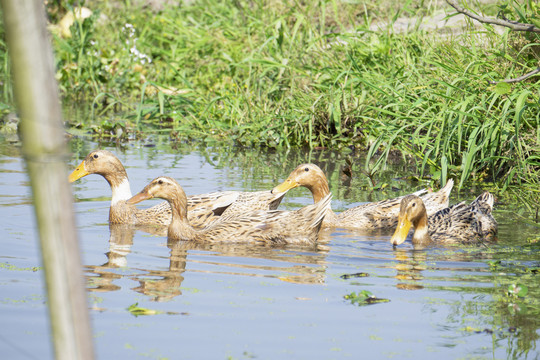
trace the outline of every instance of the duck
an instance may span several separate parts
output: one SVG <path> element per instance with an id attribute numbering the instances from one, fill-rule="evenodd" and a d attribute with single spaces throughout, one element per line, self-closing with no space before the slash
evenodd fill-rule
<path id="1" fill-rule="evenodd" d="M 498 225 L 492 214 L 494 202 L 494 195 L 485 191 L 469 204 L 462 202 L 441 210 L 433 215 L 428 217 L 424 203 L 421 198 L 415 195 L 408 195 L 401 200 L 397 227 L 390 241 L 394 247 L 405 241 L 411 227 L 415 227 L 412 239 L 413 245 L 425 246 L 432 243 L 449 244 L 459 244 L 484 243 L 496 240 Z"/>
<path id="2" fill-rule="evenodd" d="M 328 228 L 341 228 L 353 230 L 375 230 L 379 231 L 384 230 L 390 231 L 394 229 L 397 224 L 397 217 L 400 206 L 400 202 L 403 197 L 396 198 L 363 204 L 346 210 L 336 215 L 330 207 L 324 219 L 323 227 Z M 272 192 L 278 194 L 283 193 L 300 186 L 306 187 L 312 194 L 315 203 L 319 201 L 323 198 L 330 192 L 327 178 L 322 170 L 316 164 L 306 163 L 298 166 L 288 177 L 284 182 L 273 188 Z M 454 183 L 451 178 L 443 188 L 436 192 L 429 192 L 425 189 L 417 192 L 414 194 L 421 196 L 425 203 L 428 214 L 432 214 L 449 206 L 449 196 L 453 187 Z"/>
<path id="3" fill-rule="evenodd" d="M 99 174 L 109 183 L 112 193 L 109 214 L 109 224 L 160 225 L 169 225 L 171 218 L 171 208 L 166 201 L 146 209 L 138 209 L 133 205 L 125 202 L 133 196 L 126 170 L 120 160 L 110 151 L 101 149 L 90 152 L 69 176 L 70 183 L 90 174 Z M 189 196 L 188 201 L 188 206 L 190 210 L 190 220 L 193 226 L 202 227 L 218 218 L 232 204 L 239 202 L 226 213 L 230 216 L 246 211 L 277 208 L 285 194 L 277 194 L 267 190 L 254 192 L 226 191 Z"/>
<path id="4" fill-rule="evenodd" d="M 203 228 L 196 229 L 190 224 L 187 197 L 183 189 L 172 177 L 161 176 L 154 179 L 137 194 L 127 201 L 128 204 L 136 204 L 142 201 L 156 197 L 168 201 L 172 210 L 172 219 L 168 229 L 168 239 L 175 241 L 189 241 L 219 243 L 247 243 L 271 245 L 300 244 L 316 244 L 323 219 L 330 204 L 332 194 L 329 194 L 316 204 L 312 204 L 294 211 L 276 210 L 259 210 L 232 216 L 224 216 Z"/>

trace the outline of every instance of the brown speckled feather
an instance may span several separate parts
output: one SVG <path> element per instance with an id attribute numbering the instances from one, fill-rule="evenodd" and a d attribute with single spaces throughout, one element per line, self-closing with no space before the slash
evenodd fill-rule
<path id="1" fill-rule="evenodd" d="M 127 202 L 130 203 L 137 203 L 143 200 L 155 197 L 163 198 L 169 202 L 173 211 L 173 219 L 169 227 L 168 236 L 170 240 L 209 242 L 240 242 L 270 244 L 314 244 L 317 240 L 322 221 L 330 204 L 331 194 L 318 203 L 310 205 L 296 211 L 260 210 L 242 214 L 225 215 L 216 221 L 201 229 L 193 229 L 187 217 L 188 211 L 186 202 L 187 198 L 181 187 L 173 178 L 163 176 L 155 179 L 140 192 Z"/>
<path id="2" fill-rule="evenodd" d="M 247 212 L 259 210 L 276 210 L 284 197 L 285 193 L 278 194 L 274 194 L 269 190 L 264 191 L 250 192 L 239 192 L 239 194 L 235 201 L 223 211 L 222 216 L 231 216 L 241 214 Z M 189 203 L 189 196 L 188 198 L 188 205 Z M 190 211 L 192 210 L 188 207 Z"/>
<path id="3" fill-rule="evenodd" d="M 463 202 L 442 210 L 428 218 L 428 232 L 432 241 L 450 243 L 464 243 L 487 240 L 489 241 L 495 239 L 497 232 L 497 223 L 492 214 L 494 200 L 494 196 L 488 192 L 484 192 L 469 204 Z"/>
<path id="4" fill-rule="evenodd" d="M 400 204 L 403 196 L 397 198 L 359 205 L 344 211 L 336 215 L 330 208 L 323 223 L 323 227 L 337 227 L 351 229 L 376 230 L 389 230 L 394 228 L 397 224 L 397 216 L 399 212 Z M 276 193 L 284 193 L 291 189 L 299 186 L 303 186 L 309 189 L 312 193 L 315 203 L 330 192 L 328 182 L 324 173 L 317 165 L 311 164 L 302 164 L 295 169 L 284 182 L 273 189 Z M 433 214 L 442 209 L 448 207 L 450 194 L 454 184 L 453 180 L 449 180 L 445 186 L 437 192 L 430 192 L 423 190 L 416 192 L 415 195 L 420 195 L 425 203 L 429 215 Z"/>
<path id="5" fill-rule="evenodd" d="M 392 230 L 397 224 L 397 216 L 399 212 L 401 200 L 405 197 L 401 196 L 396 198 L 365 204 L 349 209 L 337 215 L 337 226 L 345 228 L 359 228 L 385 230 Z M 451 178 L 445 186 L 437 192 L 429 192 L 422 190 L 415 194 L 424 194 L 419 197 L 423 200 L 429 215 L 434 213 L 447 207 L 449 203 L 449 196 L 454 184 Z"/>
<path id="6" fill-rule="evenodd" d="M 426 215 L 425 208 L 422 201 L 419 197 L 411 195 L 406 197 L 402 200 L 399 215 L 399 223 L 391 240 L 394 245 L 399 245 L 404 241 L 411 225 L 415 228 L 412 241 L 416 245 L 426 245 L 431 243 L 462 244 L 496 240 L 497 228 L 497 223 L 492 215 L 494 196 L 488 192 L 484 192 L 469 204 L 463 202 L 441 210 L 429 217 Z"/>

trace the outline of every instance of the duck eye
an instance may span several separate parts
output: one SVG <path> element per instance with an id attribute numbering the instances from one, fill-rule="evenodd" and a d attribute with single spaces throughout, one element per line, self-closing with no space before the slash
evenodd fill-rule
<path id="1" fill-rule="evenodd" d="M 307 167 L 304 169 L 307 173 L 309 170 L 309 168 Z"/>
<path id="2" fill-rule="evenodd" d="M 414 207 L 416 206 L 416 203 L 413 202 L 411 206 Z"/>
<path id="3" fill-rule="evenodd" d="M 159 179 L 158 182 L 158 184 L 162 185 L 163 184 L 163 180 Z"/>
<path id="4" fill-rule="evenodd" d="M 98 154 L 94 154 L 93 157 L 95 159 L 97 159 L 99 157 Z"/>

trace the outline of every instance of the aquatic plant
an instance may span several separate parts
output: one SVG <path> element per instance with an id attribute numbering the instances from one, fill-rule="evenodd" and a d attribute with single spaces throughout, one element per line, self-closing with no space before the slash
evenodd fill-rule
<path id="1" fill-rule="evenodd" d="M 528 292 L 528 287 L 522 284 L 517 283 L 519 284 L 513 284 L 509 285 L 508 290 L 508 295 L 512 297 L 517 297 L 522 298 L 526 296 Z"/>
<path id="2" fill-rule="evenodd" d="M 344 300 L 345 299 L 351 302 L 351 304 L 360 306 L 365 305 L 370 305 L 380 303 L 388 302 L 391 300 L 375 297 L 371 292 L 366 290 L 363 290 L 357 293 L 353 292 L 344 296 Z"/>
<path id="3" fill-rule="evenodd" d="M 137 304 L 139 303 L 135 303 L 131 305 L 126 309 L 126 310 L 136 317 L 142 315 L 155 315 L 163 313 L 162 311 L 153 310 L 148 308 L 141 307 Z"/>

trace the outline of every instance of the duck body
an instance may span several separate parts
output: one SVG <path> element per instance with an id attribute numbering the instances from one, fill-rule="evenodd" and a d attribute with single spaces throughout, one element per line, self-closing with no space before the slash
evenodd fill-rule
<path id="1" fill-rule="evenodd" d="M 168 225 L 171 221 L 171 209 L 167 201 L 145 209 L 138 209 L 132 204 L 125 202 L 132 197 L 129 180 L 125 169 L 121 162 L 112 152 L 105 150 L 97 150 L 91 152 L 69 176 L 69 181 L 73 182 L 90 174 L 97 174 L 103 176 L 110 186 L 112 193 L 109 214 L 109 224 L 163 225 Z M 249 192 L 225 191 L 189 196 L 187 205 L 190 209 L 190 220 L 193 226 L 202 227 L 217 219 L 230 206 L 236 202 L 241 202 L 228 212 L 232 214 L 255 209 L 276 209 L 285 194 L 274 194 L 270 191 Z"/>
<path id="2" fill-rule="evenodd" d="M 404 196 L 396 198 L 363 204 L 346 210 L 338 214 L 329 209 L 323 223 L 323 227 L 336 227 L 355 230 L 392 230 L 397 224 L 397 218 L 400 207 L 400 203 Z M 330 192 L 327 179 L 323 171 L 316 164 L 302 164 L 297 167 L 282 184 L 275 187 L 272 191 L 278 193 L 284 193 L 291 189 L 301 186 L 308 188 L 311 192 L 315 203 L 319 201 Z M 420 190 L 414 194 L 422 197 L 427 209 L 429 215 L 433 214 L 447 207 L 449 203 L 449 196 L 453 187 L 453 180 L 449 180 L 445 186 L 437 192 L 429 192 L 426 190 Z"/>
<path id="3" fill-rule="evenodd" d="M 397 214 L 398 216 L 401 200 L 406 196 L 396 197 L 396 198 L 369 203 L 357 206 L 344 211 L 337 215 L 337 221 L 335 226 L 351 229 L 361 229 L 392 230 L 397 224 Z M 454 184 L 453 180 L 449 180 L 445 186 L 437 192 L 429 192 L 426 190 L 421 190 L 413 194 L 420 197 L 426 205 L 426 208 L 429 215 L 433 214 L 449 206 L 449 196 Z"/>
<path id="4" fill-rule="evenodd" d="M 258 210 L 247 213 L 228 216 L 224 214 L 221 218 L 201 229 L 195 229 L 190 223 L 188 216 L 187 198 L 183 189 L 175 180 L 169 177 L 162 176 L 155 179 L 140 192 L 127 201 L 130 205 L 155 197 L 162 198 L 169 202 L 172 210 L 172 220 L 168 229 L 168 240 L 205 242 L 254 243 L 275 245 L 292 244 L 315 244 L 318 239 L 318 234 L 327 209 L 330 205 L 331 193 L 318 204 L 310 205 L 296 211 Z"/>
<path id="5" fill-rule="evenodd" d="M 433 215 L 428 217 L 422 199 L 413 195 L 407 196 L 401 201 L 397 227 L 391 239 L 391 243 L 395 246 L 405 241 L 412 225 L 415 229 L 412 239 L 413 245 L 428 245 L 432 243 L 453 244 L 461 244 L 476 243 L 496 240 L 498 225 L 492 214 L 494 195 L 485 191 L 469 204 L 462 202 L 439 211 Z"/>

